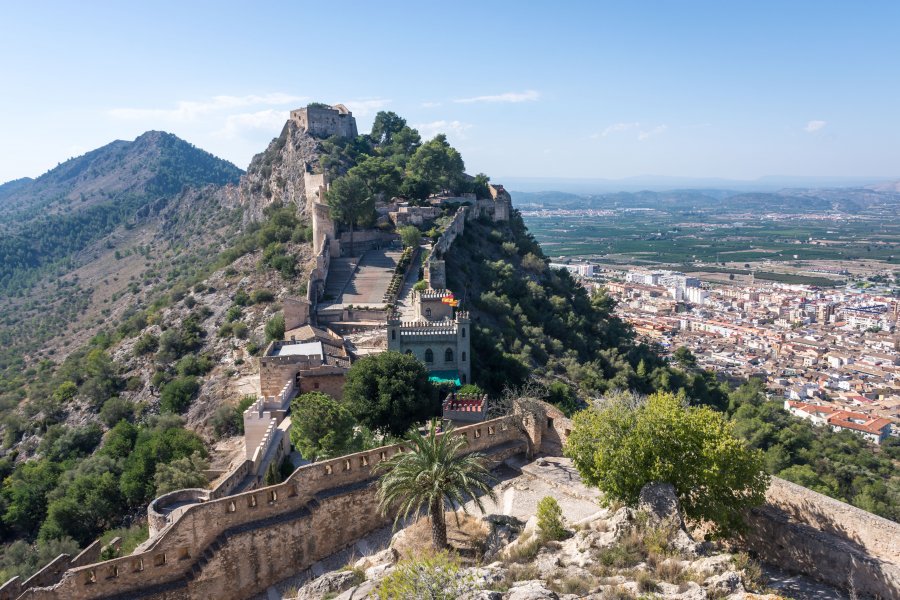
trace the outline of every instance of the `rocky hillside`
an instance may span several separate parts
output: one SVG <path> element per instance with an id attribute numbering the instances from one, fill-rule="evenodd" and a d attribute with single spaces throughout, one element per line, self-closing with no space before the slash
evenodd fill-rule
<path id="1" fill-rule="evenodd" d="M 305 215 L 306 211 L 304 175 L 308 169 L 315 170 L 319 169 L 320 147 L 319 141 L 299 129 L 294 122 L 288 120 L 278 137 L 273 139 L 265 151 L 253 156 L 246 175 L 241 179 L 240 188 L 241 199 L 245 209 L 245 219 L 252 221 L 262 220 L 264 208 L 274 203 L 280 203 L 286 206 L 296 206 L 299 215 Z"/>
<path id="2" fill-rule="evenodd" d="M 116 301 L 128 290 L 151 288 L 163 266 L 177 263 L 190 252 L 210 242 L 226 228 L 237 205 L 237 194 L 228 187 L 238 182 L 241 170 L 165 132 L 147 132 L 132 142 L 118 141 L 68 161 L 36 179 L 17 180 L 0 187 L 0 315 L 0 371 L 41 357 L 66 355 L 68 348 L 75 347 L 126 304 Z"/>
<path id="3" fill-rule="evenodd" d="M 13 257 L 17 240 L 44 249 L 43 228 L 53 232 L 61 245 L 33 264 L 14 259 L 8 265 L 14 273 L 0 292 L 0 474 L 4 480 L 0 492 L 0 578 L 30 575 L 41 564 L 39 557 L 74 551 L 108 530 L 117 530 L 135 543 L 142 539 L 141 524 L 147 501 L 157 494 L 156 470 L 176 463 L 178 476 L 205 480 L 204 469 L 223 472 L 242 451 L 241 398 L 259 393 L 254 356 L 267 342 L 265 328 L 287 295 L 304 295 L 303 277 L 310 257 L 308 223 L 298 216 L 296 206 L 268 202 L 254 223 L 246 223 L 244 205 L 257 197 L 241 198 L 238 169 L 168 134 L 149 132 L 134 142 L 117 142 L 69 162 L 39 179 L 15 182 L 0 188 L 0 206 L 12 235 L 0 240 L 0 247 Z M 261 181 L 262 175 L 255 166 L 248 177 Z"/>
<path id="4" fill-rule="evenodd" d="M 460 556 L 429 555 L 428 544 L 416 537 L 427 523 L 422 521 L 395 534 L 387 549 L 352 561 L 344 567 L 280 592 L 285 599 L 306 600 L 376 598 L 468 598 L 474 600 L 630 600 L 649 599 L 694 600 L 719 599 L 739 600 L 784 598 L 781 582 L 769 580 L 761 565 L 736 548 L 730 550 L 726 545 L 695 541 L 685 528 L 673 488 L 667 484 L 651 484 L 644 488 L 638 508 L 598 509 L 585 518 L 575 520 L 563 519 L 563 529 L 552 532 L 547 522 L 534 514 L 526 520 L 492 513 L 481 518 L 448 513 L 452 544 Z M 806 580 L 794 578 L 792 592 L 801 591 L 797 598 L 839 598 L 835 591 Z M 508 483 L 522 489 L 533 486 L 536 482 L 518 478 Z M 475 549 L 474 553 L 456 546 L 464 539 Z M 771 568 L 766 573 L 777 575 Z"/>

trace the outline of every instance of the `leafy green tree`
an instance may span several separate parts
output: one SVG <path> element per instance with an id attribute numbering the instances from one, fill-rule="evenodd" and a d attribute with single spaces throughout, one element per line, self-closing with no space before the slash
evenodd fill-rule
<path id="1" fill-rule="evenodd" d="M 13 473 L 2 482 L 2 494 L 6 507 L 2 522 L 13 529 L 19 537 L 30 539 L 36 534 L 46 515 L 47 503 L 47 494 L 55 487 L 62 469 L 61 465 L 45 459 L 28 461 L 17 467 Z"/>
<path id="2" fill-rule="evenodd" d="M 206 450 L 202 441 L 195 433 L 185 430 L 181 418 L 173 415 L 162 415 L 152 420 L 148 426 L 139 429 L 133 449 L 124 460 L 122 475 L 119 482 L 120 489 L 129 506 L 136 507 L 153 499 L 156 495 L 155 475 L 158 465 L 163 464 L 198 453 L 202 456 L 206 456 Z"/>
<path id="3" fill-rule="evenodd" d="M 37 544 L 33 545 L 23 540 L 17 540 L 5 547 L 0 558 L 0 579 L 5 581 L 17 575 L 23 581 L 32 575 L 61 554 L 76 556 L 80 550 L 79 544 L 71 538 L 46 540 L 39 539 Z"/>
<path id="4" fill-rule="evenodd" d="M 567 416 L 573 415 L 581 406 L 577 397 L 570 386 L 560 381 L 554 381 L 547 386 L 547 401 L 561 409 Z"/>
<path id="5" fill-rule="evenodd" d="M 537 508 L 537 524 L 542 537 L 546 540 L 559 540 L 565 538 L 566 532 L 562 518 L 562 510 L 559 504 L 555 498 L 551 496 L 546 496 L 539 501 Z"/>
<path id="6" fill-rule="evenodd" d="M 447 141 L 446 135 L 438 134 L 435 138 L 421 145 L 411 157 L 407 166 L 409 175 L 416 179 L 426 182 L 430 193 L 435 193 L 442 190 L 457 191 L 463 182 L 464 164 L 461 155 Z"/>
<path id="7" fill-rule="evenodd" d="M 433 187 L 432 183 L 417 176 L 407 174 L 401 185 L 400 194 L 407 198 L 418 200 L 422 200 L 428 197 L 433 191 Z"/>
<path id="8" fill-rule="evenodd" d="M 96 423 L 79 427 L 68 427 L 61 425 L 54 425 L 46 432 L 38 449 L 44 456 L 52 461 L 61 463 L 70 460 L 86 456 L 92 452 L 100 442 L 102 437 L 102 431 Z"/>
<path id="9" fill-rule="evenodd" d="M 84 365 L 86 378 L 80 389 L 96 406 L 100 406 L 119 389 L 121 382 L 118 377 L 118 368 L 107 353 L 98 347 L 89 352 L 85 359 Z"/>
<path id="10" fill-rule="evenodd" d="M 138 427 L 127 421 L 121 420 L 113 426 L 104 438 L 101 452 L 115 459 L 124 459 L 132 452 L 138 435 Z"/>
<path id="11" fill-rule="evenodd" d="M 348 171 L 348 177 L 358 177 L 363 181 L 370 196 L 382 195 L 384 199 L 389 199 L 398 193 L 402 178 L 402 172 L 393 162 L 381 157 L 367 157 Z"/>
<path id="12" fill-rule="evenodd" d="M 496 496 L 491 486 L 492 477 L 485 465 L 484 457 L 478 453 L 465 453 L 467 442 L 465 437 L 455 434 L 452 424 L 439 436 L 436 423 L 432 421 L 425 436 L 413 429 L 404 445 L 405 451 L 397 454 L 376 466 L 376 472 L 382 473 L 378 485 L 379 507 L 384 515 L 396 510 L 395 524 L 413 514 L 426 510 L 431 522 L 432 544 L 437 551 L 447 548 L 447 535 L 445 517 L 445 509 L 458 507 L 466 511 L 466 502 L 472 499 L 480 511 L 484 513 L 483 496 L 496 500 Z"/>
<path id="13" fill-rule="evenodd" d="M 489 183 L 490 179 L 485 173 L 478 173 L 474 178 L 471 184 L 472 190 L 476 195 L 476 198 L 481 199 L 490 198 Z"/>
<path id="14" fill-rule="evenodd" d="M 278 313 L 267 322 L 264 329 L 267 341 L 280 341 L 284 339 L 286 323 L 283 313 Z"/>
<path id="15" fill-rule="evenodd" d="M 126 506 L 122 500 L 118 485 L 119 465 L 109 456 L 98 455 L 87 459 L 61 477 L 59 485 L 49 496 L 51 500 L 48 507 L 47 516 L 40 529 L 39 535 L 40 539 L 58 539 L 70 536 L 83 545 L 90 543 L 105 530 L 115 525 L 126 512 Z"/>
<path id="16" fill-rule="evenodd" d="M 362 424 L 373 430 L 401 436 L 413 425 L 436 415 L 440 405 L 435 397 L 424 365 L 410 355 L 390 351 L 374 355 L 365 356 L 353 363 L 347 374 L 343 395 L 343 400 L 358 423 Z"/>
<path id="17" fill-rule="evenodd" d="M 349 227 L 350 235 L 350 254 L 353 255 L 353 234 L 355 225 L 364 218 L 368 218 L 372 215 L 375 205 L 375 197 L 371 194 L 364 180 L 358 176 L 347 175 L 334 180 L 326 194 L 326 200 L 332 216 L 336 221 Z"/>
<path id="18" fill-rule="evenodd" d="M 354 434 L 355 422 L 351 413 L 343 404 L 321 392 L 309 392 L 296 397 L 291 401 L 291 442 L 307 460 L 316 460 L 338 456 L 358 450 Z"/>
<path id="19" fill-rule="evenodd" d="M 196 377 L 189 376 L 187 377 L 179 377 L 164 385 L 161 391 L 160 400 L 160 407 L 164 412 L 177 413 L 181 413 L 185 411 L 200 389 L 200 385 Z"/>
<path id="20" fill-rule="evenodd" d="M 376 115 L 374 119 L 370 136 L 373 142 L 378 145 L 388 145 L 392 142 L 394 135 L 400 132 L 407 125 L 407 121 L 392 111 L 379 111 Z"/>
<path id="21" fill-rule="evenodd" d="M 672 393 L 656 393 L 637 406 L 613 398 L 601 406 L 578 412 L 573 419 L 573 428 L 565 448 L 566 455 L 572 458 L 584 481 L 600 488 L 608 502 L 620 501 L 632 505 L 636 504 L 642 487 L 651 481 L 672 483 L 688 518 L 711 521 L 717 533 L 726 534 L 742 526 L 742 510 L 763 503 L 769 480 L 763 469 L 763 454 L 751 449 L 733 434 L 733 426 L 720 414 L 706 407 L 687 407 Z"/>
<path id="22" fill-rule="evenodd" d="M 402 243 L 404 247 L 417 247 L 421 240 L 421 232 L 417 227 L 410 225 L 402 227 L 398 230 Z"/>
<path id="23" fill-rule="evenodd" d="M 689 370 L 696 368 L 697 364 L 696 358 L 690 350 L 684 346 L 679 346 L 673 353 L 673 358 L 681 368 Z"/>
<path id="24" fill-rule="evenodd" d="M 195 488 L 207 488 L 209 481 L 204 472 L 209 466 L 207 460 L 198 452 L 189 455 L 158 466 L 154 478 L 157 496 L 180 489 Z"/>

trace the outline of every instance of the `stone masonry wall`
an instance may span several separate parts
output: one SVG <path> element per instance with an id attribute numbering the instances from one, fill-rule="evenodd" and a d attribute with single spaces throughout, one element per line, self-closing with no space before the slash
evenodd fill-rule
<path id="1" fill-rule="evenodd" d="M 469 206 L 463 206 L 458 209 L 450 223 L 446 227 L 433 246 L 430 254 L 424 266 L 425 279 L 430 289 L 446 289 L 446 266 L 442 256 L 449 250 L 458 235 L 461 235 L 464 231 L 466 216 L 469 210 Z"/>
<path id="2" fill-rule="evenodd" d="M 155 600 L 184 600 L 191 598 L 243 599 L 257 593 L 347 545 L 386 522 L 375 509 L 373 466 L 400 451 L 400 446 L 389 446 L 300 467 L 284 483 L 190 506 L 140 553 L 68 570 L 59 583 L 49 587 L 30 589 L 21 597 L 32 600 L 58 599 L 91 600 L 103 598 L 145 598 Z M 458 435 L 466 435 L 469 451 L 494 451 L 498 460 L 522 449 L 518 432 L 502 418 L 457 429 Z"/>
<path id="3" fill-rule="evenodd" d="M 338 400 L 342 398 L 345 381 L 345 372 L 331 374 L 327 373 L 307 375 L 301 378 L 299 394 L 317 391 L 328 395 Z"/>
<path id="4" fill-rule="evenodd" d="M 774 477 L 766 496 L 768 503 L 748 514 L 749 528 L 742 538 L 747 545 L 765 559 L 791 571 L 804 573 L 829 584 L 847 589 L 851 584 L 857 592 L 879 598 L 900 598 L 900 524 L 893 522 L 787 481 Z"/>

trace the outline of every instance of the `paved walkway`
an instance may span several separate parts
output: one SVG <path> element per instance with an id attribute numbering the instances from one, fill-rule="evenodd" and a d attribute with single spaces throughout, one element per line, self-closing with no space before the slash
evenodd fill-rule
<path id="1" fill-rule="evenodd" d="M 319 310 L 324 310 L 349 305 L 379 307 L 384 306 L 384 297 L 401 254 L 400 251 L 380 249 L 367 251 L 362 257 L 332 259 L 326 283 L 324 300 Z"/>
<path id="2" fill-rule="evenodd" d="M 414 267 L 405 281 L 398 296 L 396 306 L 402 320 L 406 321 L 410 321 L 414 320 L 414 307 L 412 301 L 412 294 L 414 285 L 418 282 L 418 268 Z M 422 244 L 419 249 L 418 260 L 421 261 L 421 257 L 430 250 L 430 244 Z"/>

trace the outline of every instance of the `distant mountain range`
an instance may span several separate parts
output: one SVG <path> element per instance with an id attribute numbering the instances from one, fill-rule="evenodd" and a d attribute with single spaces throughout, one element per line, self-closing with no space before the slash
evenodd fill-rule
<path id="1" fill-rule="evenodd" d="M 812 213 L 834 212 L 857 213 L 863 211 L 881 212 L 887 214 L 900 209 L 900 193 L 886 184 L 877 188 L 799 188 L 783 189 L 772 192 L 752 192 L 724 189 L 681 189 L 662 191 L 620 191 L 609 193 L 580 194 L 562 191 L 511 192 L 514 203 L 518 208 L 573 209 L 654 208 L 684 211 L 718 209 L 733 211 L 785 212 Z"/>
<path id="2" fill-rule="evenodd" d="M 793 176 L 767 176 L 752 180 L 738 180 L 718 178 L 699 178 L 668 176 L 637 176 L 619 179 L 582 178 L 537 178 L 509 177 L 496 179 L 504 184 L 507 189 L 525 192 L 536 192 L 549 190 L 581 194 L 594 194 L 624 191 L 663 191 L 677 189 L 722 189 L 742 192 L 755 191 L 771 192 L 787 188 L 845 188 L 874 187 L 882 185 L 894 186 L 891 191 L 898 191 L 900 184 L 896 177 L 815 177 Z"/>
<path id="3" fill-rule="evenodd" d="M 132 225 L 155 216 L 174 198 L 187 189 L 238 183 L 242 173 L 240 169 L 168 133 L 150 131 L 131 141 L 117 141 L 67 161 L 36 179 L 19 179 L 0 186 L 0 290 L 16 287 L 29 280 L 33 271 L 56 261 L 69 258 L 122 225 Z"/>

